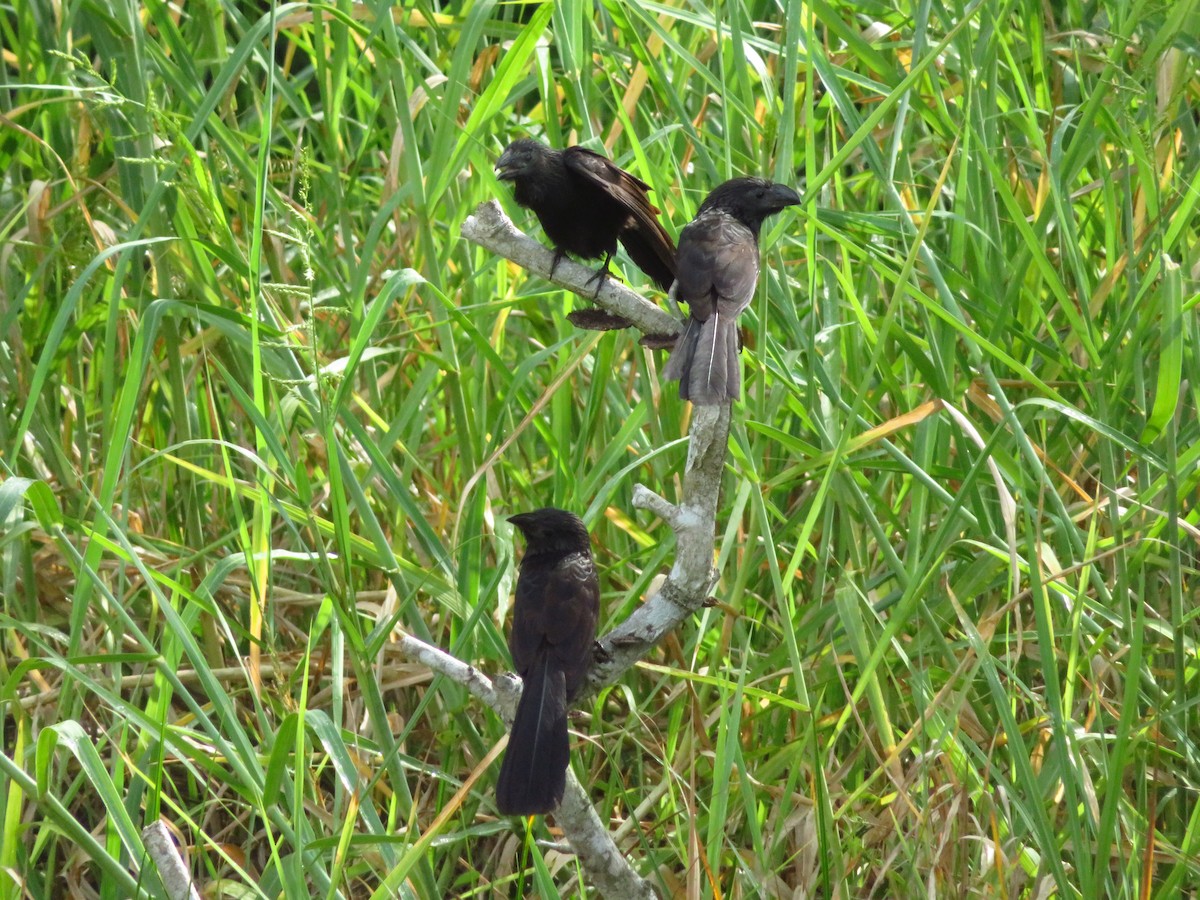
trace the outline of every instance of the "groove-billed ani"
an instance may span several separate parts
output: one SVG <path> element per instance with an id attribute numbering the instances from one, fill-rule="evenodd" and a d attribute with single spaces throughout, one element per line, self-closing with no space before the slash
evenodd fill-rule
<path id="1" fill-rule="evenodd" d="M 501 180 L 513 180 L 518 204 L 533 211 L 556 250 L 550 275 L 566 252 L 587 259 L 604 258 L 604 264 L 595 276 L 598 292 L 620 239 L 633 262 L 665 291 L 669 289 L 675 277 L 675 245 L 657 218 L 658 210 L 648 202 L 649 186 L 600 154 L 576 145 L 559 152 L 532 139 L 520 139 L 510 143 L 497 162 L 496 173 Z"/>
<path id="2" fill-rule="evenodd" d="M 703 202 L 694 220 L 681 231 L 677 256 L 678 276 L 672 293 L 676 301 L 689 304 L 689 317 L 662 374 L 666 380 L 680 380 L 680 397 L 704 406 L 739 398 L 741 385 L 736 318 L 752 300 L 759 271 L 758 233 L 765 218 L 801 201 L 797 193 L 787 186 L 752 177 L 729 180 L 713 190 Z"/>
<path id="3" fill-rule="evenodd" d="M 586 526 L 576 515 L 553 507 L 509 517 L 526 537 L 527 549 L 520 566 L 509 646 L 515 667 L 524 682 L 497 783 L 497 808 L 505 815 L 531 815 L 551 812 L 562 799 L 569 760 L 567 705 L 579 689 L 591 663 L 599 609 L 599 587 Z"/>

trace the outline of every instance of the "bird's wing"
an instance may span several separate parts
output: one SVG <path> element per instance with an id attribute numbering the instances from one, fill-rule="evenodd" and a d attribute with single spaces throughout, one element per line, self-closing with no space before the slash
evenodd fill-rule
<path id="1" fill-rule="evenodd" d="M 659 210 L 648 201 L 649 185 L 619 167 L 606 157 L 582 147 L 575 146 L 563 151 L 563 161 L 571 172 L 595 189 L 603 193 L 629 213 L 629 222 L 620 232 L 619 237 L 633 261 L 666 291 L 676 275 L 674 243 L 658 219 Z"/>
<path id="2" fill-rule="evenodd" d="M 758 275 L 758 247 L 753 232 L 734 218 L 720 211 L 704 212 L 687 226 L 682 233 L 677 257 L 678 269 L 675 300 L 689 304 L 690 315 L 703 322 L 715 311 L 717 303 L 722 303 L 722 314 L 737 315 L 752 299 Z"/>
<path id="3" fill-rule="evenodd" d="M 552 656 L 565 673 L 568 697 L 573 696 L 590 665 L 592 645 L 595 639 L 599 608 L 599 586 L 593 561 L 589 553 L 572 553 L 560 560 L 547 575 L 543 588 L 542 607 L 543 638 Z"/>
<path id="4" fill-rule="evenodd" d="M 646 206 L 654 212 L 659 212 L 648 203 L 649 185 L 619 167 L 605 156 L 579 146 L 572 146 L 561 152 L 563 160 L 571 171 L 588 181 L 625 205 L 631 207 L 641 204 Z"/>
<path id="5" fill-rule="evenodd" d="M 593 560 L 587 553 L 572 553 L 561 559 L 547 575 L 543 591 L 543 612 L 545 641 L 555 646 L 576 644 L 589 645 L 593 640 L 599 601 L 598 581 Z M 584 640 L 577 636 L 582 632 L 591 632 Z"/>

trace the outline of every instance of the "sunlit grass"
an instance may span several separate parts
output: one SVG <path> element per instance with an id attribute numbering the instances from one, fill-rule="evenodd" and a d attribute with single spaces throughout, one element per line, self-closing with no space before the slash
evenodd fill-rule
<path id="1" fill-rule="evenodd" d="M 541 232 L 491 172 L 498 151 L 518 134 L 602 149 L 649 183 L 673 235 L 721 179 L 753 172 L 797 185 L 807 204 L 768 223 L 758 296 L 743 319 L 745 394 L 735 413 L 719 523 L 717 600 L 604 696 L 585 699 L 573 756 L 577 773 L 637 868 L 669 892 L 716 896 L 1176 896 L 1200 882 L 1196 793 L 1200 736 L 1194 704 L 1200 477 L 1196 73 L 1193 5 L 982 3 L 954 9 L 846 3 L 677 5 L 561 3 L 286 6 L 274 19 L 256 4 L 18 4 L 4 9 L 0 130 L 0 684 L 0 897 L 156 895 L 138 832 L 161 815 L 178 829 L 201 887 L 225 878 L 247 897 L 517 895 L 577 894 L 576 866 L 495 813 L 487 759 L 504 728 L 460 689 L 399 655 L 388 638 L 398 625 L 493 673 L 507 666 L 504 624 L 514 573 L 510 513 L 553 503 L 586 516 L 602 571 L 602 630 L 628 615 L 673 560 L 670 530 L 631 508 L 635 482 L 676 498 L 689 413 L 633 334 L 576 332 L 565 314 L 580 303 L 461 239 L 458 226 L 480 201 L 497 196 L 532 234 Z M 431 832 L 465 780 L 479 776 L 463 802 Z"/>

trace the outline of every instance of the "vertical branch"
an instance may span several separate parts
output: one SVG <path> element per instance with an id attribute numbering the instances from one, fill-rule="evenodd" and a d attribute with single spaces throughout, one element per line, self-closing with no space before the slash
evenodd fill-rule
<path id="1" fill-rule="evenodd" d="M 597 689 L 613 682 L 683 621 L 705 603 L 716 580 L 713 564 L 717 507 L 726 454 L 731 415 L 731 404 L 695 407 L 690 433 L 690 445 L 679 504 L 670 503 L 641 484 L 634 486 L 634 506 L 654 512 L 669 525 L 676 537 L 676 557 L 670 573 L 658 592 L 599 642 L 603 652 L 589 675 L 590 686 Z"/>
<path id="2" fill-rule="evenodd" d="M 634 506 L 654 512 L 668 524 L 676 536 L 676 555 L 671 571 L 656 594 L 600 641 L 600 647 L 588 677 L 588 688 L 593 691 L 613 682 L 707 600 L 717 577 L 713 565 L 717 508 L 728 443 L 732 404 L 694 407 L 681 497 L 674 505 L 639 483 L 634 489 Z M 593 884 L 605 896 L 625 898 L 655 898 L 652 885 L 637 874 L 613 841 L 572 772 L 568 770 L 567 790 L 555 817 Z M 677 320 L 626 287 L 608 278 L 596 296 L 592 296 L 592 271 L 565 259 L 555 270 L 554 282 L 624 319 L 647 335 L 675 334 L 678 330 Z M 553 253 L 517 229 L 494 201 L 481 204 L 462 226 L 462 236 L 542 277 L 548 278 Z M 495 698 L 476 692 L 486 702 Z"/>

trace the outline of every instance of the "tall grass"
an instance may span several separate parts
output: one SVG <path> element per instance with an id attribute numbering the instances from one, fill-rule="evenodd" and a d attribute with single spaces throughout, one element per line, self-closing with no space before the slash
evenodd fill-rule
<path id="1" fill-rule="evenodd" d="M 970 4 L 581 2 L 292 4 L 116 1 L 0 7 L 0 567 L 0 897 L 162 895 L 138 832 L 160 816 L 174 825 L 200 885 L 242 897 L 422 897 L 585 893 L 570 858 L 537 842 L 555 829 L 496 816 L 490 757 L 504 727 L 458 688 L 397 654 L 388 637 L 398 625 L 493 673 L 507 667 L 504 624 L 514 573 L 509 513 L 554 504 L 582 513 L 592 529 L 604 587 L 602 629 L 629 614 L 673 559 L 666 527 L 631 509 L 636 481 L 674 497 L 685 456 L 687 411 L 634 334 L 575 332 L 564 317 L 577 302 L 459 238 L 458 226 L 480 201 L 509 193 L 491 174 L 497 152 L 519 134 L 601 148 L 650 184 L 674 234 L 721 179 L 754 172 L 799 186 L 807 205 L 769 223 L 758 296 L 744 319 L 746 391 L 735 413 L 720 521 L 718 600 L 576 721 L 573 765 L 636 865 L 669 893 L 697 896 L 1177 897 L 1200 886 L 1197 566 L 1200 514 L 1197 3 L 979 1 Z"/>

